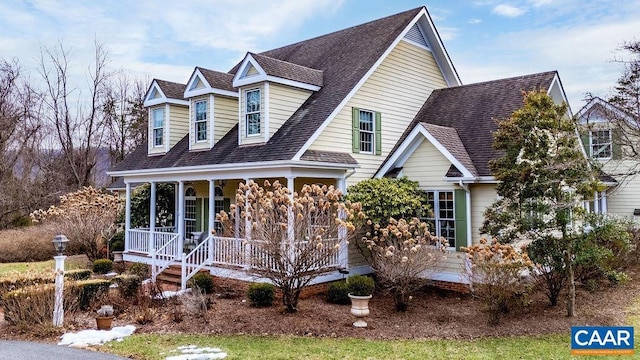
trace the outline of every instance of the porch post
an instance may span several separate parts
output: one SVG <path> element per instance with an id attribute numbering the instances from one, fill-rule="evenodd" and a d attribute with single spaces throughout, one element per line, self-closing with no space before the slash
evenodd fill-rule
<path id="1" fill-rule="evenodd" d="M 174 231 L 172 232 L 177 233 L 178 231 L 178 224 L 179 204 L 179 187 L 178 183 L 174 183 L 174 215 L 173 219 L 174 225 Z"/>
<path id="2" fill-rule="evenodd" d="M 150 205 L 149 228 L 149 253 L 152 249 L 156 249 L 155 242 L 155 237 L 156 209 L 156 183 L 152 181 L 150 184 Z"/>
<path id="3" fill-rule="evenodd" d="M 125 252 L 128 252 L 130 248 L 130 236 L 129 231 L 131 227 L 131 195 L 132 197 L 131 184 L 126 182 L 126 191 L 125 198 L 126 196 L 125 209 Z"/>
<path id="4" fill-rule="evenodd" d="M 211 234 L 214 229 L 214 223 L 216 215 L 215 212 L 215 180 L 211 179 L 210 181 L 209 179 L 209 201 L 208 208 L 209 212 L 208 219 L 208 236 L 212 235 Z"/>
<path id="5" fill-rule="evenodd" d="M 247 244 L 244 249 L 245 262 L 244 266 L 248 269 L 251 268 L 253 261 L 252 257 L 253 249 L 252 251 L 251 234 L 251 225 L 248 219 L 248 205 L 249 207 L 248 196 L 249 192 L 245 190 L 245 240 Z M 239 228 L 239 221 L 236 221 L 236 239 L 238 238 Z M 238 205 L 236 208 L 236 219 L 240 219 L 239 218 L 240 213 Z M 245 185 L 247 185 L 251 179 L 246 177 L 245 181 Z"/>
<path id="6" fill-rule="evenodd" d="M 606 190 L 605 190 L 601 192 L 601 197 L 602 201 L 601 212 L 603 214 L 607 214 L 608 211 L 607 206 L 607 197 Z"/>
<path id="7" fill-rule="evenodd" d="M 596 191 L 594 194 L 594 207 L 593 211 L 595 214 L 599 214 L 600 212 L 598 200 L 599 200 L 599 193 Z"/>
<path id="8" fill-rule="evenodd" d="M 294 224 L 293 201 L 294 197 L 293 196 L 295 185 L 295 178 L 290 176 L 291 177 L 287 177 L 287 187 L 290 192 L 289 196 L 291 204 L 288 210 L 288 239 L 291 246 L 290 251 L 293 251 L 293 246 L 295 239 Z"/>
<path id="9" fill-rule="evenodd" d="M 339 252 L 338 256 L 338 260 L 340 265 L 343 269 L 349 269 L 348 258 L 348 245 L 346 237 L 346 228 L 342 226 L 338 230 Z M 346 194 L 346 178 L 344 174 L 341 178 L 336 178 L 336 185 L 337 189 L 341 191 L 343 195 Z M 339 214 L 341 219 L 345 219 L 345 214 L 342 210 Z"/>
<path id="10" fill-rule="evenodd" d="M 183 252 L 184 244 L 185 231 L 184 216 L 185 207 L 184 200 L 184 181 L 180 180 L 178 184 L 178 217 L 177 215 L 178 220 L 177 227 L 179 236 L 178 237 L 178 254 L 181 254 Z"/>

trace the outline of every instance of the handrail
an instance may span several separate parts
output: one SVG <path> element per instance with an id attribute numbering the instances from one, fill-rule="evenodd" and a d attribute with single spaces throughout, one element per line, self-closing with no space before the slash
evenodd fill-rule
<path id="1" fill-rule="evenodd" d="M 155 283 L 157 275 L 169 267 L 174 260 L 178 258 L 182 251 L 178 248 L 179 244 L 178 237 L 179 239 L 179 234 L 175 234 L 169 241 L 156 250 L 152 248 L 150 252 L 152 264 L 152 279 Z"/>
<path id="2" fill-rule="evenodd" d="M 213 239 L 210 234 L 205 240 L 201 242 L 190 252 L 185 256 L 183 256 L 182 261 L 181 290 L 185 290 L 186 288 L 187 281 L 207 265 L 212 264 L 212 245 Z"/>

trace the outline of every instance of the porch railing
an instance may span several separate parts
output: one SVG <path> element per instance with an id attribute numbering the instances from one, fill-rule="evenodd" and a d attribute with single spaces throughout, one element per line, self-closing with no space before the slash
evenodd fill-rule
<path id="1" fill-rule="evenodd" d="M 182 254 L 182 250 L 180 247 L 179 234 L 162 233 L 167 236 L 160 236 L 156 237 L 155 245 L 161 245 L 156 249 L 150 249 L 151 261 L 152 280 L 155 282 L 157 275 L 166 269 Z"/>
<path id="2" fill-rule="evenodd" d="M 160 231 L 156 231 L 152 233 L 147 229 L 141 228 L 129 229 L 129 240 L 127 245 L 127 251 L 140 252 L 138 253 L 150 254 L 152 249 L 150 247 L 150 236 L 153 236 L 152 248 L 159 249 L 164 246 L 174 238 L 178 234 L 166 231 L 169 228 L 160 228 Z"/>
<path id="3" fill-rule="evenodd" d="M 186 289 L 186 282 L 206 265 L 211 265 L 211 250 L 213 241 L 211 235 L 201 242 L 192 250 L 182 258 L 181 286 L 182 290 Z"/>

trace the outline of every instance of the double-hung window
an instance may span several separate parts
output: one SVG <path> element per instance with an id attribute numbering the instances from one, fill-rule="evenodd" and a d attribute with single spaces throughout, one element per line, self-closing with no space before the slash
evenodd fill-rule
<path id="1" fill-rule="evenodd" d="M 196 231 L 196 194 L 194 188 L 187 188 L 185 192 L 185 199 L 184 197 L 185 205 L 185 216 L 184 220 L 185 224 L 185 229 L 186 235 Z"/>
<path id="2" fill-rule="evenodd" d="M 154 147 L 158 147 L 163 146 L 164 142 L 164 108 L 158 108 L 153 110 L 152 114 L 153 126 L 153 143 Z"/>
<path id="3" fill-rule="evenodd" d="M 612 137 L 611 130 L 592 130 L 591 133 L 591 154 L 593 158 L 600 159 L 610 159 L 612 156 Z"/>
<path id="4" fill-rule="evenodd" d="M 246 136 L 252 136 L 259 135 L 261 131 L 260 120 L 260 108 L 261 96 L 260 89 L 255 89 L 246 91 L 245 95 L 246 99 L 246 116 L 245 122 L 246 132 Z"/>
<path id="5" fill-rule="evenodd" d="M 195 125 L 196 141 L 198 142 L 207 141 L 207 117 L 208 119 L 207 112 L 208 114 L 207 108 L 208 108 L 206 99 L 195 103 Z"/>
<path id="6" fill-rule="evenodd" d="M 427 191 L 428 203 L 432 211 L 431 216 L 426 218 L 425 219 L 429 225 L 429 230 L 433 235 L 447 239 L 449 247 L 455 247 L 455 216 L 454 191 Z"/>
<path id="7" fill-rule="evenodd" d="M 372 154 L 374 150 L 374 113 L 370 111 L 364 110 L 359 110 L 360 150 L 361 153 L 365 153 Z"/>

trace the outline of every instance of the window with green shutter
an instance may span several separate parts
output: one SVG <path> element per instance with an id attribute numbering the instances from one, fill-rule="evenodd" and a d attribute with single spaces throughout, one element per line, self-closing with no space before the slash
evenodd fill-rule
<path id="1" fill-rule="evenodd" d="M 382 140 L 381 135 L 381 126 L 382 124 L 381 113 L 357 108 L 353 107 L 352 110 L 352 149 L 354 153 L 359 153 L 381 155 L 381 144 Z"/>
<path id="2" fill-rule="evenodd" d="M 466 193 L 462 188 L 457 190 L 441 190 L 427 191 L 428 203 L 432 211 L 429 217 L 422 218 L 429 224 L 430 231 L 434 236 L 443 237 L 449 242 L 449 246 L 455 248 L 459 251 L 461 247 L 467 246 L 467 229 L 466 206 Z"/>

